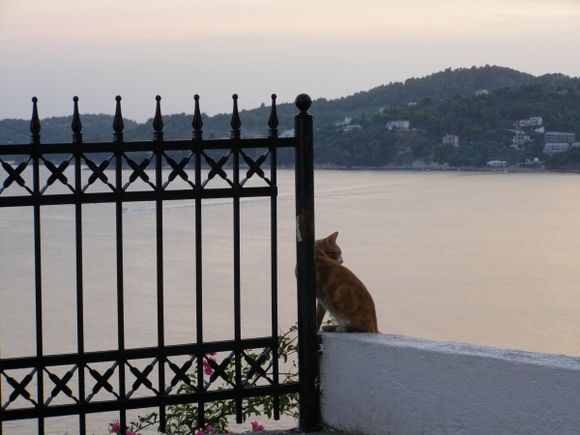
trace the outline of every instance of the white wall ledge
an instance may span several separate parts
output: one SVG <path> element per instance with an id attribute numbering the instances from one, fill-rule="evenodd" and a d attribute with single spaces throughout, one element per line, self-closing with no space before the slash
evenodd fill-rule
<path id="1" fill-rule="evenodd" d="M 421 339 L 389 335 L 324 333 L 323 338 L 323 352 L 321 360 L 322 415 L 325 425 L 336 429 L 371 434 L 576 434 L 580 434 L 580 358 L 483 347 L 460 343 L 435 342 Z"/>

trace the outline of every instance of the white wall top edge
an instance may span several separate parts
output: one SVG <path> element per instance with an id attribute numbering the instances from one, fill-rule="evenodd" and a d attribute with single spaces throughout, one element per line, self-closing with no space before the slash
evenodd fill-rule
<path id="1" fill-rule="evenodd" d="M 503 349 L 458 342 L 442 342 L 412 337 L 388 334 L 354 333 L 322 333 L 322 343 L 329 340 L 354 341 L 374 346 L 383 345 L 394 347 L 418 349 L 431 352 L 470 356 L 486 357 L 511 362 L 567 369 L 580 371 L 580 357 L 552 354 L 530 352 L 513 349 Z"/>

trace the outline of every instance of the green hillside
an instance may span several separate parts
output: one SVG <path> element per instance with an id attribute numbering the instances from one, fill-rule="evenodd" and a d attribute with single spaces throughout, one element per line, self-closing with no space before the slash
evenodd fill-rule
<path id="1" fill-rule="evenodd" d="M 536 157 L 542 158 L 543 134 L 533 132 L 524 150 L 514 150 L 511 146 L 513 120 L 542 116 L 547 130 L 575 132 L 580 139 L 580 80 L 559 74 L 554 74 L 537 77 L 508 68 L 493 66 L 441 70 L 428 76 L 384 85 L 346 97 L 332 100 L 315 99 L 310 112 L 315 116 L 315 158 L 318 165 L 352 167 L 375 167 L 408 165 L 414 162 L 430 162 L 447 163 L 454 166 L 480 166 L 493 159 L 505 160 L 514 164 Z M 82 115 L 84 141 L 107 141 L 112 139 L 112 115 Z M 242 136 L 262 136 L 266 134 L 269 107 L 241 111 Z M 70 117 L 55 117 L 42 120 L 42 139 L 43 143 L 71 141 Z M 0 144 L 29 142 L 29 133 L 27 120 L 0 120 Z M 166 140 L 190 138 L 192 115 L 186 114 L 164 115 L 165 135 Z M 221 114 L 209 117 L 204 115 L 204 138 L 228 137 L 230 114 Z M 125 140 L 147 140 L 152 138 L 152 120 L 142 124 L 125 120 Z M 278 108 L 281 132 L 292 129 L 296 109 L 293 104 L 280 104 Z M 571 167 L 575 165 L 574 153 L 564 153 L 548 161 L 551 165 Z M 386 122 L 400 119 L 409 120 L 411 129 L 403 132 L 385 128 Z M 442 147 L 440 138 L 448 133 L 460 136 L 459 148 Z"/>
<path id="2" fill-rule="evenodd" d="M 580 79 L 557 75 L 548 75 L 536 78 L 523 85 L 499 89 L 482 96 L 460 96 L 439 101 L 425 100 L 413 106 L 399 106 L 388 108 L 380 112 L 366 113 L 351 121 L 351 125 L 360 125 L 360 129 L 345 130 L 345 126 L 334 126 L 323 128 L 316 143 L 319 148 L 316 154 L 320 162 L 331 162 L 336 165 L 349 166 L 363 166 L 408 165 L 417 161 L 447 163 L 453 166 L 481 166 L 490 160 L 505 160 L 510 164 L 517 164 L 536 157 L 543 159 L 544 134 L 529 130 L 530 141 L 523 150 L 515 150 L 511 147 L 513 134 L 513 121 L 536 116 L 542 116 L 546 131 L 575 132 L 580 139 Z M 389 120 L 410 120 L 411 131 L 390 131 L 384 127 Z M 457 148 L 441 146 L 442 137 L 448 133 L 460 136 L 461 145 Z"/>

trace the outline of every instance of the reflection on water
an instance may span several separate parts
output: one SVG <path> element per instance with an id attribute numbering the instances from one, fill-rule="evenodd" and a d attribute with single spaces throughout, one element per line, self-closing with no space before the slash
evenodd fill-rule
<path id="1" fill-rule="evenodd" d="M 345 263 L 365 282 L 375 299 L 381 332 L 580 356 L 580 268 L 580 178 L 574 174 L 537 174 L 340 171 L 316 171 L 316 226 L 318 237 L 338 230 Z M 0 340 L 2 356 L 24 356 L 35 351 L 32 210 L 14 208 L 0 210 Z M 45 353 L 74 352 L 76 348 L 74 206 L 42 207 L 43 302 Z M 83 261 L 85 334 L 86 350 L 101 350 L 117 346 L 116 301 L 115 218 L 114 205 L 83 205 Z M 130 203 L 123 206 L 127 347 L 154 345 L 157 339 L 156 306 L 155 207 L 150 203 Z M 164 271 L 166 343 L 195 341 L 195 229 L 193 201 L 178 201 L 164 204 Z M 233 339 L 232 200 L 209 200 L 203 210 L 204 334 L 207 339 Z M 246 338 L 270 333 L 269 199 L 242 200 L 242 333 Z M 288 328 L 296 319 L 293 172 L 281 171 L 279 203 L 279 310 L 281 327 Z"/>
<path id="2" fill-rule="evenodd" d="M 337 229 L 347 265 L 365 281 L 377 301 L 381 331 L 445 340 L 453 340 L 520 349 L 580 355 L 580 293 L 577 289 L 580 273 L 576 265 L 580 255 L 580 181 L 575 174 L 435 173 L 353 171 L 316 171 L 316 229 L 321 237 Z M 20 208 L 0 209 L 0 245 L 2 354 L 23 356 L 34 350 L 34 297 L 32 211 Z M 42 208 L 42 234 L 45 341 L 46 352 L 68 352 L 76 349 L 74 217 L 74 206 L 50 206 Z M 83 245 L 86 340 L 88 350 L 104 349 L 116 343 L 115 205 L 83 205 Z M 125 203 L 124 208 L 124 256 L 128 346 L 156 344 L 155 207 L 150 203 Z M 176 343 L 195 338 L 194 201 L 175 201 L 164 204 L 164 277 L 167 342 Z M 209 340 L 233 337 L 232 204 L 230 200 L 204 200 L 203 219 L 205 334 Z M 246 199 L 242 201 L 242 280 L 244 336 L 268 333 L 267 322 L 270 316 L 269 199 Z M 280 316 L 285 327 L 295 320 L 293 173 L 281 171 L 279 203 L 279 258 Z M 18 330 L 19 340 L 7 339 Z"/>

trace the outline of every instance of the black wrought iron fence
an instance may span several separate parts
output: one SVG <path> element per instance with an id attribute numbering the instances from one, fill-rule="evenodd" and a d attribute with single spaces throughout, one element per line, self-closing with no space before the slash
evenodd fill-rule
<path id="1" fill-rule="evenodd" d="M 289 138 L 278 138 L 276 100 L 273 94 L 267 138 L 241 138 L 241 122 L 234 94 L 230 139 L 203 139 L 203 123 L 197 94 L 192 125 L 192 139 L 164 141 L 160 100 L 157 96 L 153 141 L 124 142 L 120 97 L 116 97 L 113 142 L 83 144 L 82 125 L 75 96 L 71 143 L 41 144 L 41 125 L 37 108 L 37 98 L 33 98 L 30 144 L 0 145 L 0 163 L 3 169 L 0 190 L 0 207 L 24 207 L 33 209 L 33 260 L 36 351 L 31 356 L 11 358 L 0 356 L 0 435 L 5 422 L 24 419 L 36 420 L 39 434 L 45 433 L 45 418 L 78 414 L 79 433 L 86 434 L 86 416 L 92 413 L 118 411 L 121 429 L 126 427 L 128 409 L 158 408 L 160 431 L 164 430 L 167 406 L 194 402 L 197 406 L 197 423 L 202 427 L 205 422 L 204 409 L 206 404 L 219 400 L 234 400 L 236 420 L 241 423 L 243 402 L 247 397 L 272 396 L 274 418 L 278 419 L 281 394 L 300 393 L 300 428 L 310 430 L 318 427 L 318 406 L 313 253 L 314 227 L 312 118 L 307 112 L 311 104 L 309 96 L 302 94 L 296 98 L 295 135 Z M 49 205 L 74 205 L 76 292 L 76 353 L 46 354 L 43 340 L 43 262 L 41 232 L 43 208 Z M 117 345 L 115 349 L 95 352 L 85 350 L 85 338 L 83 256 L 83 207 L 91 202 L 115 204 L 116 295 Z M 278 322 L 277 241 L 277 151 L 283 147 L 296 148 L 297 292 L 299 331 L 299 382 L 281 383 L 277 350 Z M 135 201 L 150 201 L 155 206 L 157 345 L 130 349 L 125 343 L 124 232 L 123 205 Z M 163 203 L 183 199 L 194 200 L 196 341 L 172 346 L 165 343 L 164 266 Z M 206 341 L 203 328 L 203 235 L 202 209 L 204 201 L 213 198 L 231 198 L 233 205 L 234 340 Z M 240 298 L 240 199 L 249 197 L 264 197 L 270 199 L 271 334 L 264 337 L 242 338 Z M 220 364 L 207 356 L 213 352 L 224 352 L 227 356 Z M 209 389 L 211 383 L 221 379 L 225 388 Z M 204 366 L 211 366 L 212 377 L 204 379 Z M 224 370 L 230 363 L 235 367 L 233 377 Z M 135 364 L 138 359 L 150 361 L 144 368 Z M 99 399 L 101 391 L 109 392 L 110 399 Z M 184 383 L 191 387 L 186 393 L 177 386 Z M 213 187 L 213 179 L 222 179 L 221 187 Z M 261 358 L 252 357 L 252 350 L 259 350 Z M 134 395 L 137 389 L 145 390 L 146 394 Z M 256 178 L 260 185 L 246 182 Z M 267 381 L 256 385 L 257 378 Z"/>

